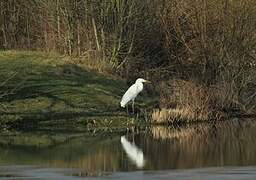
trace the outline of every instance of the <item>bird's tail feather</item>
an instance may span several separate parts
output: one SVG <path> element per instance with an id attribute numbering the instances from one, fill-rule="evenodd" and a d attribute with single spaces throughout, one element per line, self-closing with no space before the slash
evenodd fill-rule
<path id="1" fill-rule="evenodd" d="M 120 103 L 121 107 L 123 107 L 124 108 L 126 104 L 124 101 L 121 101 Z"/>

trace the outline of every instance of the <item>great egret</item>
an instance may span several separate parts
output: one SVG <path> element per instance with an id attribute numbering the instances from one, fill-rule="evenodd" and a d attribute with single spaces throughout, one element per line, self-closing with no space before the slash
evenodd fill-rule
<path id="1" fill-rule="evenodd" d="M 132 106 L 133 112 L 134 114 L 134 101 L 137 96 L 143 89 L 143 83 L 149 83 L 151 82 L 142 78 L 138 78 L 132 86 L 127 90 L 123 96 L 121 101 L 120 103 L 121 107 L 125 107 L 128 102 L 132 101 Z"/>

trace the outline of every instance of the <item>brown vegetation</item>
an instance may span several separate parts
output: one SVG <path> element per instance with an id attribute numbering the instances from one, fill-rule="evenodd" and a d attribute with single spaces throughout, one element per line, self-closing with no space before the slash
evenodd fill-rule
<path id="1" fill-rule="evenodd" d="M 182 1 L 174 1 L 166 3 L 165 11 L 160 12 L 160 19 L 165 35 L 165 49 L 168 55 L 170 69 L 172 69 L 173 76 L 169 77 L 173 80 L 164 81 L 159 88 L 161 102 L 160 105 L 165 108 L 172 108 L 170 109 L 154 110 L 152 117 L 156 122 L 161 122 L 166 121 L 171 122 L 176 119 L 191 120 L 199 120 L 220 119 L 235 111 L 246 112 L 252 112 L 255 107 L 255 83 L 256 78 L 255 73 L 255 51 L 254 53 L 256 38 L 255 23 L 256 18 L 255 14 L 256 10 L 255 5 L 255 1 L 231 1 L 225 0 L 203 1 L 196 1 L 184 0 Z"/>

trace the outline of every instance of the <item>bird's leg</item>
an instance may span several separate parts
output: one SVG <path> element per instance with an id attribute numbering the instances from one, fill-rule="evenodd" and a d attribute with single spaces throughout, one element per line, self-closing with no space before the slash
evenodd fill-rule
<path id="1" fill-rule="evenodd" d="M 135 145 L 134 136 L 135 132 L 134 131 L 134 127 L 132 127 L 132 133 L 133 143 L 131 144 Z"/>
<path id="2" fill-rule="evenodd" d="M 133 115 L 134 113 L 134 100 L 132 100 L 132 105 Z"/>
<path id="3" fill-rule="evenodd" d="M 127 114 L 129 114 L 128 103 L 126 106 Z"/>

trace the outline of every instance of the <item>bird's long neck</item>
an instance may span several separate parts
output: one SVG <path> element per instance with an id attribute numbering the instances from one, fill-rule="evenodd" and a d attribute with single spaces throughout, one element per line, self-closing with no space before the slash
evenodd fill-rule
<path id="1" fill-rule="evenodd" d="M 136 85 L 139 91 L 142 91 L 143 89 L 143 83 L 141 82 L 137 82 Z"/>

